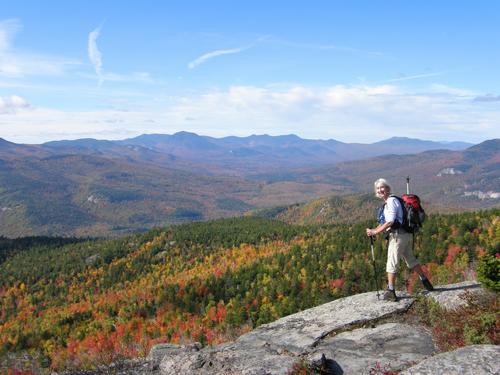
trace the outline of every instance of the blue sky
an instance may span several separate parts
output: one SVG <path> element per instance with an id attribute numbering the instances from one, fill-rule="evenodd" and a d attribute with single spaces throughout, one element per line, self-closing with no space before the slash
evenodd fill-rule
<path id="1" fill-rule="evenodd" d="M 243 136 L 254 134 L 293 134 L 312 139 L 335 139 L 347 142 L 373 142 L 395 136 L 403 136 L 434 140 L 479 142 L 500 136 L 500 2 L 496 1 L 217 1 L 162 2 L 149 0 L 135 1 L 18 1 L 1 4 L 0 13 L 0 137 L 19 143 L 38 143 L 50 140 L 83 138 L 122 139 L 146 133 L 170 134 L 184 130 L 217 137 L 232 135 Z"/>

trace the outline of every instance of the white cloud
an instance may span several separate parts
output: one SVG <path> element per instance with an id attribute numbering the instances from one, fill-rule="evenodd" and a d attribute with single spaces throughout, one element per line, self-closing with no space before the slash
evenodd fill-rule
<path id="1" fill-rule="evenodd" d="M 431 91 L 427 93 L 417 93 L 407 92 L 394 85 L 362 86 L 337 85 L 332 87 L 318 88 L 299 86 L 278 90 L 274 88 L 243 86 L 233 87 L 225 91 L 213 91 L 197 96 L 183 98 L 178 104 L 168 110 L 167 123 L 177 125 L 179 129 L 197 131 L 202 133 L 223 136 L 232 134 L 239 135 L 246 135 L 254 133 L 283 134 L 295 133 L 306 138 L 332 138 L 353 142 L 371 142 L 395 136 L 404 136 L 440 140 L 458 140 L 473 141 L 500 136 L 496 125 L 500 120 L 500 108 L 478 107 L 478 103 L 474 103 L 459 97 L 455 100 L 450 100 L 450 94 L 440 95 Z"/>
<path id="2" fill-rule="evenodd" d="M 0 76 L 11 78 L 20 78 L 28 76 L 55 76 L 64 74 L 71 68 L 80 64 L 80 62 L 74 59 L 23 53 L 18 53 L 14 54 L 10 53 L 4 55 L 2 59 L 0 59 Z"/>
<path id="3" fill-rule="evenodd" d="M 234 48 L 236 49 L 217 50 L 207 53 L 206 53 L 192 61 L 188 64 L 189 69 L 193 69 L 198 66 L 204 63 L 208 60 L 216 57 L 231 54 L 236 54 L 248 49 L 252 47 L 250 46 L 244 46 L 246 47 Z"/>
<path id="4" fill-rule="evenodd" d="M 473 91 L 464 89 L 451 87 L 443 84 L 431 84 L 430 88 L 432 92 L 442 94 L 446 94 L 457 97 L 461 97 L 470 98 L 474 97 L 478 94 L 477 93 Z"/>
<path id="5" fill-rule="evenodd" d="M 491 138 L 499 138 L 500 106 L 490 102 L 482 103 L 448 93 L 441 94 L 434 92 L 430 87 L 427 93 L 408 92 L 395 85 L 340 85 L 319 88 L 298 85 L 285 88 L 279 87 L 234 86 L 224 90 L 213 90 L 198 94 L 172 99 L 159 110 L 157 103 L 151 103 L 151 107 L 144 107 L 139 111 L 126 111 L 107 110 L 87 112 L 67 112 L 38 108 L 5 112 L 0 118 L 0 137 L 17 142 L 38 142 L 56 139 L 91 137 L 117 139 L 147 133 L 172 133 L 183 130 L 214 136 L 261 134 L 277 135 L 294 133 L 302 137 L 321 139 L 332 138 L 347 142 L 373 142 L 395 136 L 404 136 L 424 139 L 477 142 Z"/>
<path id="6" fill-rule="evenodd" d="M 30 104 L 23 98 L 16 95 L 6 96 L 0 97 L 0 115 L 5 114 L 17 112 L 19 110 L 30 108 Z"/>
<path id="7" fill-rule="evenodd" d="M 88 40 L 88 52 L 89 58 L 95 70 L 99 80 L 99 84 L 103 84 L 102 83 L 104 79 L 102 73 L 102 55 L 97 46 L 97 39 L 100 34 L 101 27 L 99 25 L 96 29 L 89 33 Z"/>
<path id="8" fill-rule="evenodd" d="M 490 103 L 496 102 L 500 102 L 500 95 L 496 95 L 496 96 L 491 94 L 487 94 L 485 95 L 481 95 L 474 98 L 473 100 L 477 102 L 492 102 Z"/>
<path id="9" fill-rule="evenodd" d="M 31 107 L 29 111 L 11 111 L 0 115 L 0 137 L 18 143 L 41 143 L 52 140 L 84 138 L 91 137 L 105 139 L 121 139 L 142 133 L 151 122 L 151 114 L 142 112 L 109 110 L 69 112 L 45 108 L 39 108 Z"/>

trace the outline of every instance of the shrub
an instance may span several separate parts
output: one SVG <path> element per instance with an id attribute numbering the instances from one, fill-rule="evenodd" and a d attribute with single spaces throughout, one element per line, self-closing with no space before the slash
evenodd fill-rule
<path id="1" fill-rule="evenodd" d="M 478 263 L 477 270 L 478 279 L 482 284 L 486 288 L 498 292 L 500 291 L 500 256 L 494 255 L 485 255 L 480 258 Z"/>
<path id="2" fill-rule="evenodd" d="M 460 307 L 455 310 L 447 310 L 443 308 L 437 303 L 427 298 L 418 299 L 416 305 L 413 309 L 413 314 L 424 324 L 430 327 L 433 333 L 434 339 L 437 345 L 441 351 L 447 351 L 468 345 L 483 344 L 491 344 L 498 345 L 500 342 L 500 316 L 498 316 L 498 296 L 492 293 L 488 293 L 483 295 L 474 295 L 465 291 L 463 298 L 467 301 L 466 305 Z"/>

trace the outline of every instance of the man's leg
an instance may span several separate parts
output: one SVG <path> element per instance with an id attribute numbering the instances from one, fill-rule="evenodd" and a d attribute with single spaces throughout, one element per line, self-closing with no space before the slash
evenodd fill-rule
<path id="1" fill-rule="evenodd" d="M 396 277 L 396 273 L 387 272 L 388 282 L 388 289 L 394 290 L 395 288 Z"/>
<path id="2" fill-rule="evenodd" d="M 418 274 L 421 281 L 426 290 L 430 291 L 435 290 L 425 274 L 421 266 L 416 258 L 413 253 L 412 248 L 408 243 L 403 250 L 402 256 L 406 263 L 409 268 L 414 271 Z M 408 240 L 410 238 L 410 234 L 405 234 Z"/>
<path id="3" fill-rule="evenodd" d="M 389 238 L 388 253 L 386 269 L 388 281 L 388 286 L 386 290 L 383 295 L 383 300 L 392 301 L 397 301 L 397 297 L 395 291 L 396 272 L 397 273 L 399 266 L 398 239 L 392 233 Z"/>
<path id="4" fill-rule="evenodd" d="M 421 278 L 424 277 L 426 278 L 426 276 L 420 264 L 418 264 L 412 268 L 412 271 L 415 271 Z"/>
<path id="5" fill-rule="evenodd" d="M 423 271 L 423 270 L 420 264 L 418 264 L 411 269 L 416 272 L 417 272 L 422 283 L 426 290 L 430 291 L 434 290 L 434 287 L 433 286 Z"/>
<path id="6" fill-rule="evenodd" d="M 382 297 L 383 300 L 396 302 L 398 300 L 395 291 L 395 287 L 396 273 L 388 272 L 387 271 L 388 282 L 388 286 Z"/>

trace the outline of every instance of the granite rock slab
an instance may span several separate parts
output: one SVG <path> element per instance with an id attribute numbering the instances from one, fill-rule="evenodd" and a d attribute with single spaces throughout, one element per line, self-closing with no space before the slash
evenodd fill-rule
<path id="1" fill-rule="evenodd" d="M 434 291 L 428 292 L 426 295 L 441 305 L 444 309 L 456 309 L 459 307 L 464 306 L 467 302 L 464 297 L 467 293 L 476 294 L 485 293 L 481 286 L 477 281 L 467 281 L 460 283 L 436 286 Z"/>
<path id="2" fill-rule="evenodd" d="M 378 300 L 375 292 L 369 292 L 344 298 L 285 317 L 269 324 L 263 325 L 253 331 L 239 337 L 236 341 L 197 351 L 182 350 L 174 353 L 167 354 L 161 362 L 160 369 L 163 374 L 176 374 L 180 373 L 201 374 L 240 374 L 251 375 L 276 374 L 283 375 L 289 373 L 295 363 L 302 359 L 298 356 L 311 353 L 321 340 L 333 332 L 355 325 L 371 322 L 393 314 L 405 312 L 414 301 L 407 295 L 401 294 L 401 299 L 397 302 L 390 302 Z"/>
<path id="3" fill-rule="evenodd" d="M 436 350 L 431 334 L 422 327 L 399 323 L 388 323 L 372 328 L 361 328 L 341 333 L 323 340 L 307 358 L 309 363 L 320 363 L 322 355 L 336 366 L 336 370 L 332 373 L 353 374 L 369 374 L 374 372 L 376 368 L 394 371 L 399 371 L 432 356 Z"/>
<path id="4" fill-rule="evenodd" d="M 433 375 L 437 374 L 458 375 L 481 375 L 500 374 L 500 346 L 496 345 L 474 345 L 457 349 L 453 351 L 439 354 L 423 361 L 414 366 L 409 368 L 401 373 L 403 375 Z"/>
<path id="5" fill-rule="evenodd" d="M 333 332 L 350 326 L 362 324 L 383 318 L 390 315 L 404 312 L 410 307 L 414 300 L 402 292 L 397 294 L 401 297 L 398 302 L 391 302 L 378 300 L 375 292 L 368 292 L 336 300 L 280 319 L 272 323 L 261 326 L 249 333 L 239 338 L 236 342 L 245 343 L 250 341 L 256 344 L 266 344 L 298 355 L 308 352 L 323 338 Z"/>

